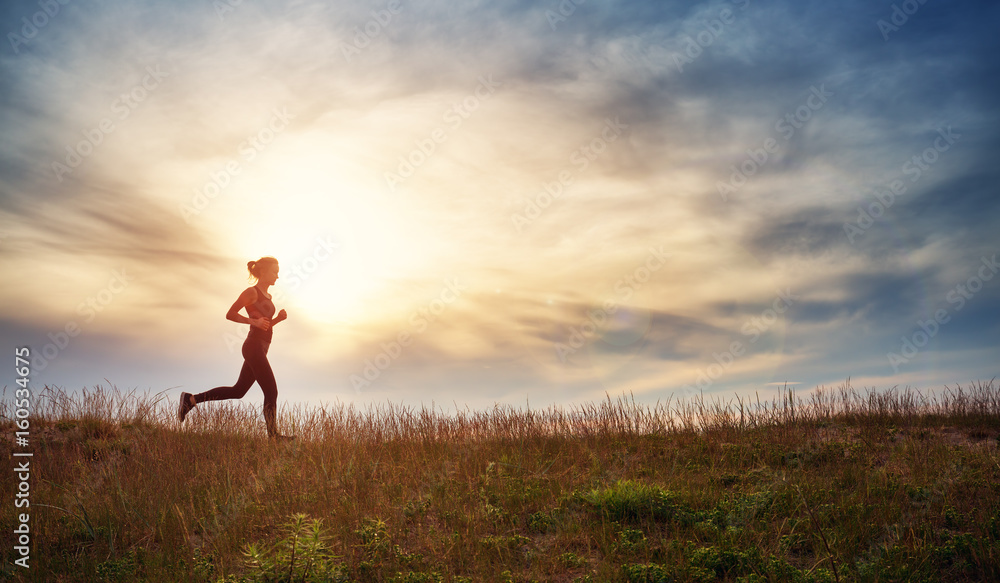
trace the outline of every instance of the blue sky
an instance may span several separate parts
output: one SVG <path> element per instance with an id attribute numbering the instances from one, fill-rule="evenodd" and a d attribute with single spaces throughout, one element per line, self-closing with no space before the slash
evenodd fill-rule
<path id="1" fill-rule="evenodd" d="M 937 388 L 996 376 L 1000 321 L 998 178 L 998 5 L 982 2 L 475 2 L 134 2 L 6 2 L 0 13 L 6 44 L 0 52 L 0 205 L 0 266 L 8 276 L 0 306 L 0 335 L 9 347 L 32 347 L 34 383 L 74 390 L 101 384 L 178 395 L 233 383 L 247 326 L 224 320 L 225 311 L 247 285 L 245 262 L 272 254 L 282 265 L 274 300 L 290 317 L 277 327 L 269 354 L 283 402 L 397 402 L 464 406 L 570 404 L 631 392 L 641 402 L 708 395 L 770 394 L 786 383 L 804 392 L 820 385 Z"/>

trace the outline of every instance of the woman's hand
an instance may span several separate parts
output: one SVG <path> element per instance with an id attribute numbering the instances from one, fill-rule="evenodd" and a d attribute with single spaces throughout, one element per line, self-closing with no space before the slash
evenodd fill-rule
<path id="1" fill-rule="evenodd" d="M 251 318 L 249 322 L 250 326 L 259 328 L 266 331 L 270 328 L 271 323 L 265 318 Z"/>
<path id="2" fill-rule="evenodd" d="M 284 320 L 287 319 L 287 314 L 285 310 L 286 309 L 281 309 L 272 321 L 272 325 Z"/>

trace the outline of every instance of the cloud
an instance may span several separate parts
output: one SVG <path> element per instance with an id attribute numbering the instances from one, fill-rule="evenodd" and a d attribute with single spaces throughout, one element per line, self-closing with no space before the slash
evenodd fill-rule
<path id="1" fill-rule="evenodd" d="M 735 340 L 749 340 L 740 329 L 788 289 L 802 298 L 711 389 L 723 390 L 785 374 L 807 384 L 846 377 L 856 365 L 868 379 L 885 375 L 884 355 L 993 245 L 997 74 L 994 7 L 973 2 L 927 3 L 886 40 L 877 26 L 892 6 L 860 2 L 670 2 L 540 3 L 401 3 L 393 14 L 385 3 L 267 5 L 244 2 L 221 14 L 208 2 L 68 5 L 19 51 L 0 55 L 0 117 L 7 139 L 0 146 L 1 266 L 33 277 L 5 293 L 4 336 L 39 338 L 71 318 L 80 301 L 101 289 L 110 271 L 125 266 L 137 275 L 135 283 L 85 332 L 86 354 L 114 370 L 116 353 L 127 347 L 155 378 L 168 379 L 190 337 L 204 350 L 228 352 L 221 315 L 241 289 L 246 258 L 278 253 L 284 266 L 304 267 L 316 236 L 335 237 L 342 249 L 287 300 L 304 319 L 285 328 L 304 345 L 280 353 L 302 365 L 301 378 L 322 380 L 334 370 L 341 385 L 403 330 L 416 336 L 378 381 L 390 395 L 412 382 L 428 395 L 479 382 L 482 400 L 519 396 L 524 386 L 566 399 L 631 387 L 650 395 L 684 386 Z M 988 289 L 941 335 L 941 368 L 968 362 L 971 337 L 993 347 L 995 292 Z M 621 313 L 566 360 L 555 350 L 606 300 L 621 306 Z M 449 276 L 467 282 L 469 290 L 418 334 L 409 318 L 430 305 Z M 909 188 L 852 242 L 844 230 L 895 179 Z M 950 125 L 962 137 L 913 182 L 906 165 Z M 107 117 L 115 126 L 62 181 L 52 171 Z M 222 191 L 191 221 L 180 212 L 225 170 Z M 0 30 L 13 30 L 38 4 L 24 1 L 3 7 Z M 670 252 L 669 261 L 639 285 L 620 283 L 640 275 L 652 247 Z M 169 362 L 144 359 L 150 338 L 172 339 Z M 724 199 L 718 187 L 747 164 L 746 182 Z M 395 188 L 386 179 L 402 162 L 420 161 Z M 293 117 L 279 132 L 267 129 L 277 107 Z M 140 91 L 150 66 L 164 71 L 160 84 Z M 476 92 L 485 77 L 498 85 L 488 96 Z M 115 108 L 131 93 L 144 96 L 126 110 Z M 776 145 L 764 161 L 754 161 L 770 138 Z"/>

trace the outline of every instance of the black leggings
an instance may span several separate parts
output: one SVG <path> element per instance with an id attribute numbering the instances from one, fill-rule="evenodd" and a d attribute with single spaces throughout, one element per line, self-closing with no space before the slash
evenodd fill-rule
<path id="1" fill-rule="evenodd" d="M 270 343 L 250 335 L 243 344 L 242 351 L 245 360 L 237 381 L 235 385 L 227 387 L 217 387 L 194 396 L 197 403 L 208 401 L 243 398 L 255 381 L 259 384 L 264 394 L 264 408 L 276 407 L 277 395 L 277 389 L 274 375 L 266 356 Z"/>

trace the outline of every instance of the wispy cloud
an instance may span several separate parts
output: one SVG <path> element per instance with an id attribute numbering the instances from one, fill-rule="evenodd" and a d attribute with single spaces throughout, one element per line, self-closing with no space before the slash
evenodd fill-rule
<path id="1" fill-rule="evenodd" d="M 990 373 L 991 361 L 978 352 L 996 345 L 998 285 L 989 282 L 908 369 L 894 373 L 885 358 L 984 255 L 1000 252 L 993 190 L 997 141 L 995 7 L 973 2 L 926 4 L 886 39 L 876 23 L 892 12 L 891 4 L 747 1 L 582 3 L 569 12 L 558 3 L 398 3 L 241 3 L 221 12 L 211 2 L 67 4 L 32 38 L 0 54 L 0 120 L 6 137 L 0 148 L 0 267 L 22 276 L 4 289 L 3 338 L 43 348 L 52 332 L 82 318 L 77 306 L 102 289 L 113 270 L 126 268 L 136 279 L 38 376 L 44 383 L 93 384 L 121 373 L 121 385 L 220 384 L 176 370 L 236 374 L 239 356 L 225 339 L 235 330 L 221 317 L 243 287 L 247 259 L 276 254 L 284 269 L 278 287 L 291 317 L 276 333 L 274 360 L 285 363 L 291 398 L 411 399 L 487 403 L 497 400 L 565 401 L 629 389 L 650 399 L 686 390 L 715 363 L 710 391 L 750 390 L 770 382 L 831 383 L 849 375 L 893 384 L 926 375 L 928 382 Z M 359 395 L 350 380 L 404 331 L 413 339 Z M 894 180 L 907 187 L 856 237 L 848 229 Z M 798 298 L 751 343 L 748 325 L 789 289 Z M 557 349 L 609 301 L 618 309 L 568 355 Z M 421 318 L 451 277 L 468 288 L 418 333 Z M 943 130 L 962 136 L 918 173 L 906 171 Z M 293 286 L 291 268 L 307 266 L 318 237 L 337 241 L 337 250 Z M 0 29 L 17 32 L 38 3 L 15 2 L 0 11 Z M 669 259 L 639 285 L 620 283 L 643 267 L 651 249 L 669 251 Z M 728 363 L 734 341 L 747 350 Z"/>

